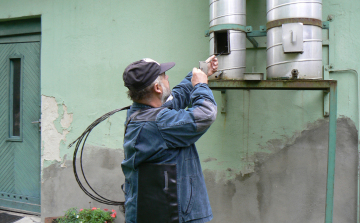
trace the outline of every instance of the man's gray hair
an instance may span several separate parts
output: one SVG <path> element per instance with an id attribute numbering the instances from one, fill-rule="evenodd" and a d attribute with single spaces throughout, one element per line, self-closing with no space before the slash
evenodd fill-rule
<path id="1" fill-rule="evenodd" d="M 148 99 L 149 98 L 151 93 L 151 89 L 153 88 L 155 84 L 158 84 L 162 86 L 161 78 L 162 78 L 160 74 L 149 86 L 141 90 L 128 90 L 127 93 L 128 98 L 132 100 L 133 101 L 139 101 L 144 99 Z"/>

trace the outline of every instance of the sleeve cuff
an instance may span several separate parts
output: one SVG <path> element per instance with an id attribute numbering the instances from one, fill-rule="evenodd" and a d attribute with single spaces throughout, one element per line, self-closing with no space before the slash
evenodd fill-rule
<path id="1" fill-rule="evenodd" d="M 200 87 L 201 86 L 208 87 L 208 84 L 204 83 L 199 83 L 195 85 L 194 88 Z"/>

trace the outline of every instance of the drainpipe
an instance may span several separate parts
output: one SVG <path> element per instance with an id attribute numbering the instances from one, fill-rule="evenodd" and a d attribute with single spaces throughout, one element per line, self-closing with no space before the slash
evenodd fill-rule
<path id="1" fill-rule="evenodd" d="M 357 222 L 360 223 L 360 209 L 359 211 L 360 205 L 360 160 L 359 156 L 360 152 L 360 146 L 359 142 L 360 138 L 360 102 L 359 87 L 360 83 L 359 76 L 358 72 L 354 69 L 330 69 L 329 72 L 347 72 L 349 71 L 355 73 L 357 78 L 357 89 L 358 107 L 358 138 L 357 142 L 358 146 L 358 172 L 357 177 L 358 181 L 357 190 Z"/>

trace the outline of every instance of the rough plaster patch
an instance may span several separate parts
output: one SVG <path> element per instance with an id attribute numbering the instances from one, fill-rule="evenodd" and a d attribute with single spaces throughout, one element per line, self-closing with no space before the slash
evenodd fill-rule
<path id="1" fill-rule="evenodd" d="M 80 188 L 74 177 L 72 160 L 67 160 L 62 163 L 58 162 L 54 162 L 43 169 L 43 174 L 41 194 L 41 213 L 43 222 L 45 217 L 52 216 L 62 216 L 66 210 L 72 207 L 77 207 L 81 208 L 90 206 L 93 207 L 112 209 L 116 210 L 118 214 L 115 223 L 124 223 L 124 217 L 120 210 L 119 206 L 110 206 L 105 204 L 101 204 L 87 196 Z M 86 145 L 84 151 L 83 164 L 84 172 L 89 183 L 100 195 L 112 200 L 123 201 L 125 196 L 120 186 L 124 183 L 125 179 L 120 166 L 124 156 L 123 150 L 119 149 L 112 149 Z M 92 192 L 83 180 L 83 176 L 79 176 L 86 189 Z M 62 164 L 68 167 L 62 169 Z M 76 161 L 79 164 L 79 156 Z M 76 169 L 80 172 L 80 166 Z"/>
<path id="2" fill-rule="evenodd" d="M 281 151 L 290 145 L 293 145 L 296 141 L 310 130 L 320 128 L 321 126 L 328 125 L 328 119 L 320 119 L 316 121 L 311 123 L 308 123 L 305 129 L 300 131 L 293 132 L 293 135 L 289 136 L 284 136 L 279 139 L 274 139 L 268 140 L 265 146 L 259 145 L 260 149 L 268 152 L 256 152 L 250 155 L 250 154 L 245 158 L 240 161 L 244 163 L 241 168 L 231 168 L 230 167 L 231 171 L 227 170 L 224 174 L 226 177 L 226 179 L 232 179 L 236 178 L 238 174 L 242 176 L 256 172 L 256 166 L 257 166 L 269 159 L 272 155 L 277 153 Z M 341 123 L 343 122 L 356 129 L 354 122 L 350 118 L 343 116 L 339 116 L 338 123 L 341 119 Z M 216 175 L 216 182 L 221 181 L 222 175 Z M 204 163 L 208 162 L 213 161 L 211 157 L 202 161 Z M 216 163 L 219 165 L 223 165 L 226 161 L 221 161 Z M 328 129 L 325 130 L 326 136 L 328 135 Z M 326 140 L 326 145 L 328 143 Z"/>
<path id="3" fill-rule="evenodd" d="M 62 128 L 62 132 L 58 131 L 55 126 L 55 122 L 59 117 L 59 108 L 55 98 L 47 96 L 42 95 L 42 109 L 41 121 L 42 119 L 41 128 L 41 135 L 42 139 L 41 142 L 42 152 L 43 150 L 42 157 L 42 165 L 44 160 L 54 160 L 61 161 L 60 154 L 60 141 L 66 141 L 66 136 L 69 132 L 69 128 L 71 124 L 73 119 L 73 115 L 67 113 L 67 107 L 64 105 L 62 105 L 64 111 L 61 118 L 60 123 Z"/>
<path id="4" fill-rule="evenodd" d="M 315 123 L 309 124 L 307 129 L 300 132 L 292 143 L 288 143 L 282 148 L 276 148 L 284 144 L 278 141 L 272 146 L 279 151 L 269 154 L 256 154 L 255 172 L 247 174 L 231 170 L 237 176 L 230 179 L 227 174 L 230 170 L 203 170 L 214 217 L 213 222 L 234 222 L 277 223 L 301 223 L 305 222 L 318 223 L 323 223 L 325 215 L 328 141 L 329 124 L 327 120 L 321 120 Z M 357 139 L 358 133 L 354 122 L 348 118 L 341 118 L 337 120 L 336 161 L 335 177 L 333 222 L 349 223 L 356 222 L 356 208 L 358 154 L 357 145 Z"/>
<path id="5" fill-rule="evenodd" d="M 328 123 L 328 120 L 322 119 L 320 119 L 312 123 L 308 123 L 306 128 L 303 130 L 295 132 L 291 136 L 287 136 L 283 135 L 283 137 L 279 139 L 272 139 L 267 142 L 265 146 L 258 145 L 263 150 L 271 151 L 271 153 L 265 152 L 260 152 L 254 153 L 254 154 L 247 157 L 248 160 L 250 160 L 246 166 L 241 169 L 240 174 L 244 175 L 255 172 L 255 168 L 258 163 L 262 163 L 266 161 L 271 155 L 278 152 L 282 150 L 286 147 L 295 143 L 295 142 L 302 134 L 308 130 L 318 128 L 322 125 Z M 348 119 L 344 117 L 343 117 L 346 121 Z"/>

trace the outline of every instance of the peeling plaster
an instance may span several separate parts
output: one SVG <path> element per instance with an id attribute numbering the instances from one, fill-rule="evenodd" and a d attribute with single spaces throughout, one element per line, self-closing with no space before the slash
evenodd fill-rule
<path id="1" fill-rule="evenodd" d="M 61 141 L 66 141 L 66 135 L 69 133 L 71 124 L 73 120 L 73 114 L 67 114 L 67 108 L 64 104 L 59 108 L 56 98 L 42 95 L 42 109 L 41 121 L 42 119 L 41 128 L 41 134 L 42 138 L 41 142 L 42 154 L 42 167 L 45 160 L 46 161 L 61 161 L 60 154 L 60 145 Z M 61 127 L 59 130 L 59 125 Z"/>
<path id="2" fill-rule="evenodd" d="M 264 146 L 259 144 L 260 152 L 255 151 L 255 152 L 247 154 L 247 156 L 244 155 L 241 159 L 241 162 L 244 164 L 239 168 L 235 168 L 225 161 L 221 161 L 221 159 L 213 157 L 209 157 L 202 160 L 202 164 L 207 164 L 212 162 L 219 166 L 222 171 L 221 174 L 218 173 L 214 175 L 217 183 L 218 182 L 222 181 L 224 177 L 228 180 L 232 180 L 240 176 L 244 177 L 249 174 L 256 172 L 256 168 L 260 165 L 265 162 L 275 154 L 279 153 L 286 148 L 292 145 L 296 144 L 297 140 L 302 137 L 309 131 L 313 131 L 313 129 L 317 129 L 324 126 L 328 126 L 329 123 L 327 119 L 319 119 L 311 123 L 307 123 L 306 128 L 302 130 L 293 132 L 293 135 L 289 136 L 284 135 L 278 139 L 272 139 L 268 140 Z M 356 129 L 354 122 L 349 118 L 345 116 L 340 116 L 339 120 L 344 123 Z M 327 138 L 328 136 L 328 129 L 324 130 Z M 328 148 L 328 142 L 326 139 L 326 148 Z M 337 139 L 338 142 L 341 139 Z M 211 170 L 211 168 L 208 169 Z"/>
<path id="3" fill-rule="evenodd" d="M 54 162 L 43 169 L 42 187 L 41 194 L 42 201 L 41 206 L 42 223 L 45 217 L 52 216 L 62 216 L 67 209 L 71 207 L 94 207 L 112 209 L 116 210 L 119 214 L 116 219 L 117 223 L 124 222 L 124 218 L 118 206 L 112 206 L 100 203 L 91 199 L 82 191 L 74 177 L 72 160 L 68 160 L 64 157 L 63 163 L 58 162 Z M 120 185 L 124 183 L 125 179 L 121 169 L 121 161 L 123 160 L 124 156 L 123 150 L 99 147 L 89 145 L 85 146 L 83 164 L 84 172 L 90 184 L 100 195 L 112 200 L 123 201 L 124 199 L 124 194 L 121 189 Z M 79 156 L 76 161 L 79 162 Z M 78 176 L 83 180 L 82 176 Z"/>
<path id="4" fill-rule="evenodd" d="M 64 110 L 63 116 L 60 122 L 60 123 L 64 130 L 65 129 L 69 130 L 69 128 L 73 120 L 73 114 L 68 114 L 67 109 L 67 108 L 63 103 L 62 108 L 63 106 L 63 112 Z"/>
<path id="5" fill-rule="evenodd" d="M 247 222 L 286 223 L 290 222 L 295 223 L 305 222 L 318 223 L 324 222 L 326 199 L 326 192 L 328 140 L 328 134 L 329 124 L 327 120 L 320 120 L 314 123 L 309 124 L 307 129 L 299 133 L 295 133 L 294 137 L 289 137 L 287 143 L 276 141 L 274 147 L 278 151 L 263 157 L 259 158 L 255 164 L 254 172 L 246 174 L 228 168 L 226 171 L 204 169 L 204 176 L 214 217 L 213 222 L 240 222 Z M 357 130 L 354 122 L 349 118 L 341 118 L 337 120 L 336 163 L 334 195 L 334 222 L 349 223 L 356 222 L 357 167 L 358 160 L 357 141 Z M 234 178 L 229 178 L 228 172 L 233 172 Z M 278 144 L 284 148 L 277 148 Z"/>

